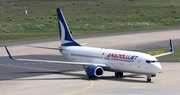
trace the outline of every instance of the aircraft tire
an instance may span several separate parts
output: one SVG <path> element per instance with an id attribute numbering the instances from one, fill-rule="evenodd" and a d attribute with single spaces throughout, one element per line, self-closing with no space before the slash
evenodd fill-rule
<path id="1" fill-rule="evenodd" d="M 146 80 L 147 82 L 151 82 L 151 78 L 147 78 Z"/>

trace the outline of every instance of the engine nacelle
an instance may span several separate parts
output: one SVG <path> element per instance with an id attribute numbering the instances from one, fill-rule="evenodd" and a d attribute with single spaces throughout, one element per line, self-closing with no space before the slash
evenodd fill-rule
<path id="1" fill-rule="evenodd" d="M 101 77 L 103 75 L 103 71 L 104 71 L 102 67 L 91 65 L 92 66 L 88 66 L 85 70 L 85 71 L 89 78 L 90 77 Z"/>

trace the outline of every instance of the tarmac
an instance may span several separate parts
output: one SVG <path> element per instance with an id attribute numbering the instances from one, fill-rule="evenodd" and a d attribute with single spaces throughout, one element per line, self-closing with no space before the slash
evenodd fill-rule
<path id="1" fill-rule="evenodd" d="M 30 58 L 52 60 L 61 60 L 68 61 L 56 50 L 52 50 L 35 48 L 29 47 L 25 45 L 43 46 L 56 48 L 60 46 L 60 42 L 59 39 L 53 40 L 37 41 L 25 42 L 11 43 L 0 44 L 0 95 L 98 95 L 136 95 L 180 95 L 180 63 L 178 60 L 175 62 L 161 62 L 163 69 L 162 71 L 158 73 L 156 77 L 152 78 L 152 82 L 148 83 L 146 81 L 146 76 L 130 73 L 125 73 L 124 78 L 115 78 L 113 72 L 105 72 L 104 76 L 100 78 L 93 80 L 88 79 L 85 72 L 81 66 L 74 65 L 58 64 L 52 64 L 46 63 L 14 61 L 9 59 L 3 45 L 8 45 L 8 48 L 13 56 L 17 58 Z M 105 35 L 101 35 L 88 37 L 89 36 L 79 37 L 75 37 L 75 40 L 80 43 L 90 43 L 86 46 L 109 48 L 117 49 L 136 50 L 152 50 L 158 48 L 164 48 L 169 47 L 169 39 L 172 39 L 174 45 L 179 47 L 180 43 L 180 34 L 179 29 L 173 29 L 171 30 L 163 30 L 144 32 L 140 32 L 118 33 Z"/>

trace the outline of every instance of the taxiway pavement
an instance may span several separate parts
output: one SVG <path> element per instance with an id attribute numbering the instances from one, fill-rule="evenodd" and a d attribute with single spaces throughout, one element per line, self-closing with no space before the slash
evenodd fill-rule
<path id="1" fill-rule="evenodd" d="M 115 78 L 114 73 L 110 72 L 105 72 L 104 77 L 94 80 L 89 80 L 86 75 L 82 67 L 80 66 L 43 63 L 31 62 L 24 62 L 14 61 L 7 58 L 6 51 L 1 43 L 0 52 L 0 95 L 36 95 L 72 95 L 108 95 L 140 95 L 157 95 L 161 94 L 166 95 L 180 95 L 180 74 L 177 72 L 180 72 L 180 62 L 162 62 L 163 70 L 154 78 L 152 78 L 152 83 L 145 82 L 146 76 L 142 75 L 138 75 L 126 73 L 124 78 Z M 146 49 L 151 50 L 156 48 L 169 47 L 169 39 L 173 40 L 174 45 L 180 45 L 180 33 L 178 28 L 173 30 L 161 30 L 148 32 L 144 32 L 134 33 L 135 32 L 127 33 L 117 33 L 114 35 L 108 35 L 89 37 L 76 38 L 77 42 L 81 43 L 85 43 L 89 42 L 88 46 L 119 49 L 138 50 Z M 25 46 L 22 42 L 17 44 L 13 44 L 15 43 L 8 44 L 11 54 L 16 57 L 25 58 L 47 59 L 50 60 L 67 60 L 56 50 L 51 50 L 34 48 Z M 25 43 L 29 45 L 41 46 L 54 47 L 54 48 L 59 47 L 60 43 L 59 40 L 54 40 L 45 42 L 42 41 Z"/>

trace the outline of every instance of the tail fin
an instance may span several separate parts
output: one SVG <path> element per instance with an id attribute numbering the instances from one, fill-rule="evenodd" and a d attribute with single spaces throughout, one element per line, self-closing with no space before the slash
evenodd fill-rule
<path id="1" fill-rule="evenodd" d="M 59 29 L 61 44 L 61 46 L 82 46 L 80 44 L 75 41 L 74 40 L 71 35 L 71 34 L 67 25 L 64 17 L 62 12 L 60 8 L 57 8 L 57 12 L 58 22 Z"/>

